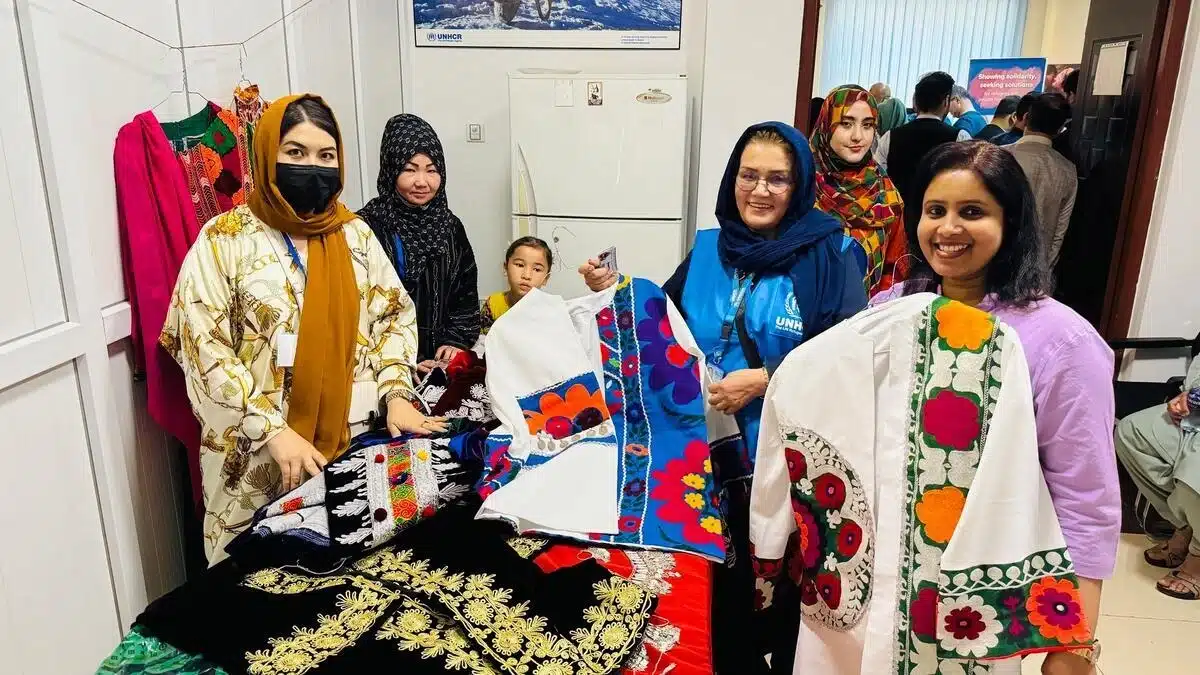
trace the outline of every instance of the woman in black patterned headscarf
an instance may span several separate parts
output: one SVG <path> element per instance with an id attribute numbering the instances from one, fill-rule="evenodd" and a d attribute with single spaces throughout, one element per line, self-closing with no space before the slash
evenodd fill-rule
<path id="1" fill-rule="evenodd" d="M 433 360 L 448 361 L 460 350 L 469 349 L 478 339 L 480 324 L 476 261 L 462 223 L 450 210 L 445 191 L 446 172 L 442 145 L 433 128 L 421 118 L 407 113 L 389 119 L 383 134 L 379 175 L 377 185 L 379 196 L 367 203 L 358 213 L 369 225 L 387 252 L 416 306 L 419 335 L 418 369 L 428 370 Z"/>

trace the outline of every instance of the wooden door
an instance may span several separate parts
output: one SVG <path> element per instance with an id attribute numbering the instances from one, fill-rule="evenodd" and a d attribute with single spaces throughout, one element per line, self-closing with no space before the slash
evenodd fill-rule
<path id="1" fill-rule="evenodd" d="M 1162 75 L 1159 68 L 1168 12 L 1179 0 L 1128 2 L 1124 0 L 1092 0 L 1085 40 L 1078 94 L 1071 125 L 1072 143 L 1080 180 L 1076 205 L 1057 268 L 1058 297 L 1112 337 L 1123 335 L 1127 326 L 1106 326 L 1106 316 L 1113 313 L 1114 301 L 1124 285 L 1136 286 L 1136 278 L 1121 278 L 1120 270 L 1139 265 L 1145 234 L 1144 227 L 1137 245 L 1128 247 L 1130 216 L 1136 201 L 1135 180 L 1147 170 L 1146 162 L 1160 162 L 1161 148 L 1147 148 L 1148 129 L 1159 124 L 1166 126 L 1166 115 L 1148 115 L 1154 89 Z M 1096 92 L 1097 68 L 1103 49 L 1125 42 L 1125 66 L 1119 95 L 1102 95 Z M 1153 185 L 1141 198 L 1153 199 Z M 1131 255 L 1137 255 L 1132 265 L 1125 264 Z M 1173 92 L 1174 76 L 1169 84 Z"/>

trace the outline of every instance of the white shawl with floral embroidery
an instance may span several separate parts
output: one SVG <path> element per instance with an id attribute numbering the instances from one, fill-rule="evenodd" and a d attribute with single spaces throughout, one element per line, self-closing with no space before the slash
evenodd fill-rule
<path id="1" fill-rule="evenodd" d="M 793 352 L 776 372 L 766 397 L 752 493 L 751 539 L 761 576 L 790 572 L 802 585 L 804 620 L 797 647 L 795 673 L 957 675 L 1019 671 L 1019 655 L 1084 647 L 1092 641 L 1080 604 L 1077 581 L 1040 466 L 1027 364 L 1015 333 L 986 313 L 928 293 L 903 298 L 866 312 L 830 330 Z"/>

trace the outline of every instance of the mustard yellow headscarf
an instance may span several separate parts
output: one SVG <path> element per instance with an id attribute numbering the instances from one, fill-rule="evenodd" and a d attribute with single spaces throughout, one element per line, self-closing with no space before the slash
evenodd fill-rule
<path id="1" fill-rule="evenodd" d="M 287 420 L 288 426 L 311 443 L 329 460 L 345 450 L 349 442 L 349 415 L 360 297 L 343 226 L 357 218 L 335 195 L 325 211 L 304 217 L 297 214 L 282 196 L 276 185 L 276 161 L 281 139 L 281 127 L 286 107 L 296 101 L 309 98 L 324 103 L 320 97 L 310 94 L 283 97 L 269 105 L 256 126 L 253 145 L 253 166 L 254 189 L 247 202 L 251 211 L 266 224 L 291 236 L 308 238 L 307 274 Z M 337 137 L 339 170 L 344 183 L 344 164 L 340 131 Z"/>

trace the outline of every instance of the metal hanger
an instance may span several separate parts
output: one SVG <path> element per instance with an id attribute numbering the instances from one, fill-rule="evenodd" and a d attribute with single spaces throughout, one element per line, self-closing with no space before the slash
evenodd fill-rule
<path id="1" fill-rule="evenodd" d="M 236 87 L 244 89 L 253 85 L 253 82 L 249 81 L 245 74 L 245 60 L 248 55 L 245 45 L 244 43 L 239 46 L 238 60 L 239 76 L 240 78 Z"/>

